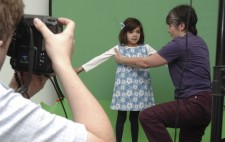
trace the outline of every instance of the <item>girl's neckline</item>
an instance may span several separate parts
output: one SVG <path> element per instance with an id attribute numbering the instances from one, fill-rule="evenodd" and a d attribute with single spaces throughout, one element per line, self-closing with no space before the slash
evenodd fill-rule
<path id="1" fill-rule="evenodd" d="M 130 46 L 125 45 L 126 48 L 136 48 L 141 46 L 142 45 Z"/>
<path id="2" fill-rule="evenodd" d="M 127 46 L 127 45 L 124 47 L 129 48 L 137 48 L 138 46 L 139 45 L 135 46 Z"/>

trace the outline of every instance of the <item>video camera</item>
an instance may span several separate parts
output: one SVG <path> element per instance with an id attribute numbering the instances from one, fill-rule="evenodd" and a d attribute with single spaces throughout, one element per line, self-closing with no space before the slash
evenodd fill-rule
<path id="1" fill-rule="evenodd" d="M 42 35 L 35 27 L 33 21 L 34 18 L 38 18 L 54 33 L 59 33 L 63 31 L 63 26 L 57 20 L 57 19 L 49 16 L 33 15 L 27 15 L 25 14 L 18 25 L 17 26 L 14 32 L 12 39 L 7 55 L 11 57 L 10 62 L 12 68 L 17 71 L 28 72 L 29 70 L 33 73 L 37 74 L 48 75 L 50 76 L 54 74 L 51 61 L 46 52 L 45 47 L 45 42 Z"/>

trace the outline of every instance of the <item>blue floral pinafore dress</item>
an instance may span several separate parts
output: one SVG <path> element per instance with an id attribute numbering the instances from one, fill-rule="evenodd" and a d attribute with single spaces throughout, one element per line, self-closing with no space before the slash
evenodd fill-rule
<path id="1" fill-rule="evenodd" d="M 120 64 L 118 64 L 116 72 L 114 88 L 113 92 L 112 101 L 110 107 L 112 110 L 129 111 L 140 111 L 146 108 L 154 105 L 154 100 L 149 69 L 141 69 L 130 67 L 126 65 Z M 136 47 L 133 48 L 119 45 L 119 50 L 122 54 L 123 55 L 129 57 L 147 57 L 148 55 L 145 45 L 140 45 Z"/>

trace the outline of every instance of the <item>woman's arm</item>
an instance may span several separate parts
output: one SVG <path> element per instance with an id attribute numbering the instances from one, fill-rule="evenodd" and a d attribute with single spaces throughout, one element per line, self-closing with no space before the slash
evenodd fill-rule
<path id="1" fill-rule="evenodd" d="M 147 57 L 143 57 L 131 58 L 123 56 L 122 55 L 117 49 L 115 49 L 116 55 L 114 56 L 117 63 L 122 64 L 124 64 L 132 67 L 139 68 L 147 68 L 160 66 L 168 63 L 167 62 L 164 58 L 163 58 L 157 53 L 152 54 L 152 55 Z"/>

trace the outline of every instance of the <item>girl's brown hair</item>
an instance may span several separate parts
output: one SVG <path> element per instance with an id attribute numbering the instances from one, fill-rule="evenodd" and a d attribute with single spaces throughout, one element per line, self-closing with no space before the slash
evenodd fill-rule
<path id="1" fill-rule="evenodd" d="M 126 46 L 127 42 L 127 32 L 131 31 L 138 27 L 140 28 L 140 41 L 139 39 L 138 44 L 144 44 L 144 36 L 143 27 L 141 23 L 138 19 L 134 18 L 128 18 L 123 22 L 123 26 L 119 34 L 119 40 L 120 44 L 125 44 Z"/>

